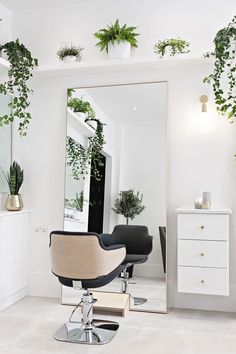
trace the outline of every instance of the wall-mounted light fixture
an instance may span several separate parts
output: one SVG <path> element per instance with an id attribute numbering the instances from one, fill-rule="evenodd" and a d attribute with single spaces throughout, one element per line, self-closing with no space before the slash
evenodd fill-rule
<path id="1" fill-rule="evenodd" d="M 203 95 L 201 96 L 200 97 L 200 101 L 202 105 L 202 109 L 201 107 L 202 112 L 207 112 L 207 107 L 208 97 L 207 95 Z"/>

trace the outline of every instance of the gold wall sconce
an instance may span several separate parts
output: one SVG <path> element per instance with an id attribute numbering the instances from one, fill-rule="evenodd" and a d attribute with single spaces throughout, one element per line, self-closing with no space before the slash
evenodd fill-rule
<path id="1" fill-rule="evenodd" d="M 201 108 L 202 112 L 207 112 L 207 103 L 209 99 L 207 95 L 204 95 L 200 96 L 200 101 L 202 105 L 201 105 L 202 107 Z"/>

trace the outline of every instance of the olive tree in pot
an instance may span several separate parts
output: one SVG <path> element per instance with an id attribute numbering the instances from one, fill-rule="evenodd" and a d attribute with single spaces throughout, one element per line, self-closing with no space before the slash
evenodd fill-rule
<path id="1" fill-rule="evenodd" d="M 126 223 L 128 226 L 129 221 L 129 217 L 132 221 L 135 217 L 135 216 L 140 214 L 145 208 L 145 207 L 142 203 L 143 199 L 143 195 L 139 192 L 135 193 L 133 189 L 129 189 L 131 190 L 124 191 L 120 191 L 119 194 L 118 198 L 116 199 L 114 203 L 114 207 L 111 209 L 115 212 L 120 215 L 123 215 L 126 219 Z"/>
<path id="2" fill-rule="evenodd" d="M 6 180 L 8 184 L 9 189 L 9 193 L 6 204 L 6 209 L 9 211 L 20 211 L 23 207 L 23 203 L 21 195 L 20 196 L 19 191 L 23 182 L 24 176 L 24 171 L 23 171 L 18 163 L 14 161 L 12 165 L 10 165 L 10 170 L 5 175 Z"/>
<path id="3" fill-rule="evenodd" d="M 131 54 L 131 47 L 137 47 L 137 38 L 136 38 L 139 34 L 134 31 L 138 28 L 133 26 L 129 27 L 125 24 L 122 26 L 119 25 L 119 20 L 117 19 L 114 24 L 109 25 L 105 28 L 101 29 L 93 35 L 100 41 L 95 45 L 99 46 L 101 51 L 105 50 L 107 52 L 110 59 L 129 58 Z"/>

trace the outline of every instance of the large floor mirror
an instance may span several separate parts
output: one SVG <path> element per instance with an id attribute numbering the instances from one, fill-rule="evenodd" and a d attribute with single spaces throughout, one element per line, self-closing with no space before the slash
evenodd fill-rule
<path id="1" fill-rule="evenodd" d="M 110 294 L 129 294 L 130 302 L 130 310 L 166 313 L 167 309 L 166 248 L 167 203 L 166 198 L 166 166 L 167 126 L 166 117 L 167 95 L 167 82 L 150 82 L 146 83 L 78 88 L 68 89 L 67 126 L 66 139 L 65 188 L 64 229 L 68 231 L 88 231 L 106 235 L 111 238 L 119 230 L 131 233 L 124 237 L 132 239 L 129 249 L 131 256 L 124 273 L 103 288 L 95 290 L 105 294 L 107 300 Z M 74 289 L 62 287 L 62 304 L 78 304 L 78 294 Z M 100 154 L 94 154 L 90 148 L 92 140 L 101 138 L 101 131 L 98 127 L 97 120 L 101 123 L 99 127 L 103 129 L 105 143 Z M 135 260 L 132 255 L 138 253 L 146 255 Z M 150 241 L 148 246 L 142 242 L 145 236 Z M 128 217 L 125 212 L 126 207 L 132 209 Z"/>
<path id="2" fill-rule="evenodd" d="M 11 162 L 12 150 L 12 136 L 11 125 L 3 125 L 0 129 L 0 210 L 5 208 L 4 207 L 5 202 L 4 204 L 5 197 L 8 192 L 8 188 L 6 180 L 3 172 L 6 172 L 9 168 Z M 11 97 L 7 95 L 2 95 L 1 93 L 0 98 L 0 115 L 3 116 L 10 113 L 10 109 L 8 105 L 10 103 Z"/>

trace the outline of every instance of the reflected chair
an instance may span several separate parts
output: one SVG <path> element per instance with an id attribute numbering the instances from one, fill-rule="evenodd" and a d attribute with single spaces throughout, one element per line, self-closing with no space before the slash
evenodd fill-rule
<path id="1" fill-rule="evenodd" d="M 159 226 L 159 231 L 160 239 L 161 249 L 163 265 L 163 269 L 165 274 L 166 274 L 166 227 L 164 226 Z"/>
<path id="2" fill-rule="evenodd" d="M 53 274 L 58 277 L 59 282 L 63 285 L 77 289 L 85 289 L 80 302 L 73 311 L 68 321 L 59 329 L 55 335 L 55 339 L 61 341 L 85 344 L 104 344 L 109 342 L 114 336 L 119 327 L 117 322 L 98 320 L 93 320 L 93 305 L 96 301 L 88 288 L 96 288 L 104 286 L 108 284 L 122 272 L 125 267 L 123 264 L 126 254 L 126 249 L 124 245 L 115 245 L 108 247 L 104 245 L 99 235 L 95 233 L 54 231 L 50 235 L 50 246 L 52 269 Z M 75 311 L 81 304 L 82 308 L 82 318 L 81 322 L 75 321 L 72 318 Z"/>
<path id="3" fill-rule="evenodd" d="M 131 225 L 117 225 L 111 234 L 103 234 L 101 235 L 103 242 L 106 246 L 110 246 L 120 244 L 124 244 L 126 247 L 126 251 L 127 253 L 122 265 L 125 265 L 125 268 L 121 274 L 122 280 L 122 292 L 125 293 L 128 291 L 129 278 L 129 274 L 127 270 L 129 266 L 145 263 L 148 259 L 148 255 L 152 252 L 153 244 L 153 237 L 149 235 L 147 226 Z M 140 305 L 146 302 L 148 299 L 138 297 L 134 297 L 134 305 Z"/>

